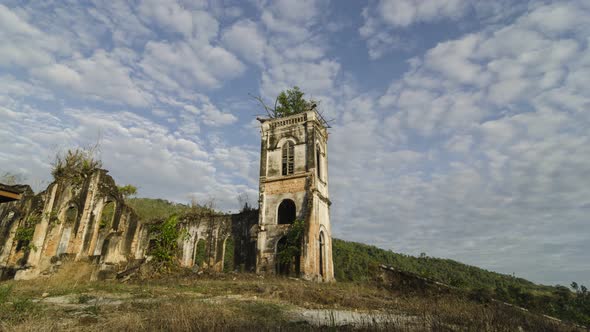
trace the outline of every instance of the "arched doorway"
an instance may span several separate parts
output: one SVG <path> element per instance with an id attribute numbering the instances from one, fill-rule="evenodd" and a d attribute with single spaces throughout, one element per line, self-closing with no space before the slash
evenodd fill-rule
<path id="1" fill-rule="evenodd" d="M 113 224 L 113 221 L 115 213 L 115 203 L 112 201 L 108 201 L 104 206 L 102 210 L 99 226 L 100 230 L 110 230 Z"/>
<path id="2" fill-rule="evenodd" d="M 324 234 L 321 230 L 319 238 L 319 273 L 322 278 L 326 277 L 325 276 L 325 248 L 325 241 Z"/>
<path id="3" fill-rule="evenodd" d="M 235 244 L 232 235 L 225 240 L 224 248 L 223 265 L 223 272 L 227 273 L 230 272 L 234 271 L 235 268 L 234 263 L 234 254 Z"/>
<path id="4" fill-rule="evenodd" d="M 203 264 L 206 260 L 206 244 L 205 240 L 201 239 L 199 239 L 195 245 L 194 247 L 193 262 L 193 266 L 197 266 L 198 268 L 202 268 Z"/>
<path id="5" fill-rule="evenodd" d="M 300 272 L 300 257 L 298 248 L 293 248 L 293 244 L 290 244 L 286 236 L 277 241 L 276 258 L 276 273 L 279 275 L 289 276 L 293 276 L 298 277 Z"/>
<path id="6" fill-rule="evenodd" d="M 68 247 L 70 239 L 72 236 L 72 231 L 74 227 L 77 228 L 78 226 L 78 210 L 75 205 L 71 205 L 64 213 L 64 226 L 58 246 L 56 254 L 58 256 L 62 254 L 67 252 Z M 73 235 L 75 236 L 77 229 L 75 229 Z"/>
<path id="7" fill-rule="evenodd" d="M 280 204 L 278 210 L 278 224 L 291 224 L 295 221 L 296 217 L 296 207 L 295 203 L 291 200 L 289 199 L 284 199 Z"/>

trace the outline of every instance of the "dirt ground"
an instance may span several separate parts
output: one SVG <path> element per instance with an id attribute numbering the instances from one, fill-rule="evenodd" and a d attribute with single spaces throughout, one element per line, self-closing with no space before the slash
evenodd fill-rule
<path id="1" fill-rule="evenodd" d="M 278 330 L 294 331 L 319 330 L 448 331 L 579 331 L 575 327 L 552 321 L 543 317 L 490 303 L 475 303 L 451 294 L 414 294 L 377 283 L 317 283 L 288 278 L 279 278 L 249 274 L 234 274 L 202 275 L 183 273 L 140 280 L 90 282 L 82 266 L 70 266 L 56 275 L 31 281 L 6 281 L 0 283 L 0 331 L 157 331 Z"/>

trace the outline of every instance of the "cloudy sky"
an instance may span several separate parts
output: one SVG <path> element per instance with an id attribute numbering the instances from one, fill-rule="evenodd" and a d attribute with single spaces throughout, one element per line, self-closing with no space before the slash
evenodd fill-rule
<path id="1" fill-rule="evenodd" d="M 138 185 L 141 196 L 187 202 L 192 195 L 203 202 L 214 198 L 218 209 L 236 211 L 238 195 L 244 193 L 255 202 L 258 186 L 259 131 L 254 117 L 263 113 L 248 94 L 260 95 L 272 102 L 280 90 L 297 85 L 308 95 L 321 101 L 320 109 L 333 120 L 329 142 L 329 165 L 334 237 L 368 243 L 399 252 L 444 257 L 549 284 L 590 283 L 590 1 L 457 0 L 333 1 L 322 0 L 246 1 L 0 1 L 0 6 L 0 171 L 20 173 L 39 190 L 48 183 L 51 156 L 61 150 L 100 141 L 102 162 L 119 183 Z"/>

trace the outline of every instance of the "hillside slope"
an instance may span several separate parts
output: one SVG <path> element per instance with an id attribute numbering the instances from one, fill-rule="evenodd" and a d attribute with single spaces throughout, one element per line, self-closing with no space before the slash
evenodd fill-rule
<path id="1" fill-rule="evenodd" d="M 381 263 L 399 270 L 408 272 L 470 292 L 473 297 L 485 301 L 493 298 L 523 307 L 535 312 L 590 326 L 590 292 L 583 286 L 571 283 L 576 288 L 574 293 L 564 286 L 551 286 L 539 285 L 524 279 L 485 270 L 448 259 L 444 259 L 428 257 L 417 257 L 396 253 L 373 246 L 364 244 L 333 239 L 333 254 L 335 274 L 336 279 L 342 281 L 367 281 L 372 279 Z"/>

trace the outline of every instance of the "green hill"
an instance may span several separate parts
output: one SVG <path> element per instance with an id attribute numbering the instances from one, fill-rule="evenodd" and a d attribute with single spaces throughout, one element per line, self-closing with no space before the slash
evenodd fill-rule
<path id="1" fill-rule="evenodd" d="M 337 280 L 362 282 L 371 280 L 381 264 L 449 285 L 470 293 L 473 298 L 487 302 L 493 298 L 526 308 L 531 311 L 590 326 L 590 292 L 583 286 L 572 283 L 575 292 L 564 286 L 549 286 L 539 285 L 524 279 L 489 271 L 447 259 L 434 258 L 425 256 L 417 257 L 396 253 L 373 246 L 364 244 L 333 239 L 333 255 L 335 276 Z"/>
<path id="2" fill-rule="evenodd" d="M 336 280 L 363 281 L 371 278 L 370 272 L 373 267 L 382 264 L 393 267 L 400 270 L 409 272 L 459 288 L 474 289 L 485 287 L 520 287 L 529 291 L 544 292 L 550 292 L 553 287 L 534 284 L 528 280 L 494 272 L 489 271 L 448 259 L 434 258 L 426 256 L 416 257 L 397 253 L 370 245 L 334 239 L 333 244 L 333 251 Z"/>
<path id="3" fill-rule="evenodd" d="M 141 198 L 127 198 L 125 201 L 129 206 L 133 208 L 141 220 L 161 219 L 165 219 L 173 214 L 182 214 L 188 212 L 192 209 L 202 209 L 205 207 L 197 206 L 192 206 L 185 204 L 171 202 L 163 199 Z"/>

